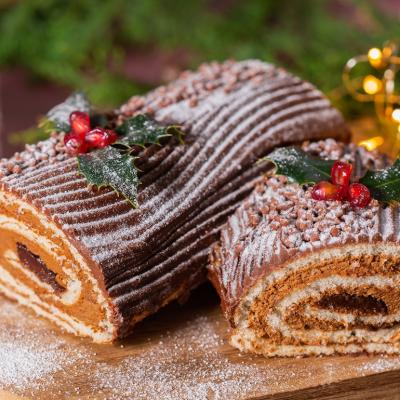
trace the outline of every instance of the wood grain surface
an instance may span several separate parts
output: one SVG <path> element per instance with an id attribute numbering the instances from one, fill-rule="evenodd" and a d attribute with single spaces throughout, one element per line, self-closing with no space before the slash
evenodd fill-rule
<path id="1" fill-rule="evenodd" d="M 219 399 L 396 399 L 400 399 L 400 357 L 358 355 L 354 356 L 296 359 L 268 359 L 241 354 L 227 344 L 226 337 L 228 328 L 220 312 L 216 296 L 210 286 L 206 285 L 194 292 L 187 303 L 181 306 L 177 304 L 168 307 L 142 323 L 132 338 L 113 345 L 95 345 L 86 340 L 72 337 L 7 300 L 0 297 L 0 399 Z"/>

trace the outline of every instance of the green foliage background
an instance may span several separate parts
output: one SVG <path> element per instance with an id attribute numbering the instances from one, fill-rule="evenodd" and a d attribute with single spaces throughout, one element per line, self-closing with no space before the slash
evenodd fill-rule
<path id="1" fill-rule="evenodd" d="M 380 46 L 385 40 L 400 36 L 400 24 L 395 20 L 378 12 L 372 1 L 360 0 L 348 0 L 343 2 L 367 19 L 365 27 L 342 18 L 335 18 L 329 10 L 330 2 L 322 0 L 249 0 L 245 1 L 165 0 L 114 0 L 110 1 L 92 0 L 31 0 L 27 1 L 7 1 L 0 6 L 0 65 L 20 65 L 31 71 L 33 75 L 73 88 L 85 89 L 93 101 L 99 105 L 114 106 L 124 101 L 133 94 L 147 89 L 137 82 L 131 82 L 121 72 L 127 48 L 152 46 L 161 49 L 185 48 L 189 51 L 192 67 L 205 60 L 232 58 L 240 59 L 252 57 L 274 62 L 313 82 L 327 93 L 341 85 L 341 69 L 349 57 L 366 51 L 371 46 Z M 342 103 L 342 109 L 349 110 L 349 103 Z"/>

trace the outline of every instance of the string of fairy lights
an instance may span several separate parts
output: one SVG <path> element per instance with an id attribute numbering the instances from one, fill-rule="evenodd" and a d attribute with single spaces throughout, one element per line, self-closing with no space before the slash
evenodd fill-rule
<path id="1" fill-rule="evenodd" d="M 398 149 L 400 142 L 400 96 L 397 90 L 396 79 L 397 73 L 400 68 L 400 50 L 399 43 L 394 41 L 389 41 L 384 44 L 382 48 L 370 48 L 367 54 L 355 56 L 348 61 L 344 68 L 342 77 L 344 85 L 348 92 L 357 100 L 361 102 L 373 102 L 379 119 L 385 126 L 389 126 L 392 132 L 395 127 L 395 142 Z M 366 147 L 374 148 L 382 144 L 384 140 L 383 136 L 378 136 L 370 140 L 365 142 Z"/>

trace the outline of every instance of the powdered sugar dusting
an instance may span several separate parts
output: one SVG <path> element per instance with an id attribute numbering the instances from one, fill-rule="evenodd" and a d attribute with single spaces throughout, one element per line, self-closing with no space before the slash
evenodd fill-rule
<path id="1" fill-rule="evenodd" d="M 228 357 L 222 357 L 218 350 L 223 345 L 224 341 L 215 329 L 215 324 L 207 317 L 201 316 L 187 323 L 183 328 L 176 332 L 163 335 L 160 341 L 141 356 L 134 358 L 130 357 L 123 360 L 113 368 L 106 364 L 99 365 L 95 375 L 95 387 L 101 388 L 111 399 L 130 398 L 135 393 L 135 399 L 151 399 L 155 398 L 168 399 L 231 399 L 246 398 L 251 395 L 255 395 L 258 388 L 264 384 L 267 377 L 263 370 L 250 363 L 230 361 Z"/>
<path id="2" fill-rule="evenodd" d="M 29 386 L 38 386 L 40 379 L 51 373 L 55 372 L 61 368 L 61 364 L 56 363 L 61 361 L 57 357 L 61 346 L 52 344 L 46 353 L 41 353 L 41 351 L 35 348 L 32 342 L 24 343 L 15 342 L 15 337 L 11 342 L 3 341 L 1 345 L 0 374 L 0 381 L 6 386 L 10 386 L 14 388 L 19 389 Z M 66 367 L 70 364 L 70 360 L 65 360 Z M 40 338 L 33 338 L 37 340 Z"/>
<path id="3" fill-rule="evenodd" d="M 0 331 L 0 388 L 12 390 L 18 392 L 29 392 L 42 390 L 55 384 L 54 375 L 59 372 L 71 368 L 78 362 L 82 364 L 90 353 L 82 349 L 72 347 L 54 332 L 50 330 L 47 323 L 29 317 L 13 303 L 2 301 L 0 309 L 0 319 L 2 327 Z"/>
<path id="4" fill-rule="evenodd" d="M 305 359 L 265 359 L 241 354 L 227 345 L 225 338 L 227 326 L 220 313 L 216 302 L 194 309 L 192 303 L 182 307 L 171 307 L 138 327 L 135 337 L 120 345 L 93 345 L 87 341 L 70 337 L 49 329 L 50 325 L 26 313 L 16 305 L 0 298 L 0 322 L 2 326 L 0 333 L 0 389 L 36 399 L 94 398 L 111 400 L 128 399 L 190 400 L 245 399 L 279 393 L 288 393 L 305 388 L 383 372 L 400 368 L 400 357 L 359 356 L 342 358 L 332 357 Z M 204 299 L 211 293 L 197 292 Z"/>
<path id="5" fill-rule="evenodd" d="M 360 374 L 365 375 L 375 374 L 385 372 L 389 370 L 392 370 L 400 368 L 400 358 L 394 358 L 386 356 L 382 356 L 380 359 L 366 362 L 359 366 L 358 366 L 357 370 Z"/>

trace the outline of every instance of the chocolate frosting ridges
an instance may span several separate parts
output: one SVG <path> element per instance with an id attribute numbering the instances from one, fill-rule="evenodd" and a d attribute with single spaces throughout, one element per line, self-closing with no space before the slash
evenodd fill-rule
<path id="1" fill-rule="evenodd" d="M 98 191 L 88 188 L 84 179 L 78 175 L 76 161 L 59 154 L 47 161 L 40 161 L 34 166 L 21 162 L 22 173 L 12 173 L 2 178 L 2 189 L 13 193 L 43 212 L 58 225 L 88 262 L 112 308 L 119 325 L 117 335 L 125 335 L 135 322 L 196 285 L 204 279 L 208 248 L 216 241 L 220 227 L 232 212 L 249 193 L 262 172 L 270 167 L 254 163 L 276 145 L 330 136 L 345 138 L 347 133 L 340 115 L 313 86 L 273 66 L 256 61 L 204 65 L 198 72 L 185 74 L 175 82 L 143 97 L 135 97 L 119 110 L 119 121 L 140 112 L 151 113 L 156 120 L 182 123 L 187 134 L 183 145 L 170 144 L 155 150 L 145 157 L 147 168 L 143 172 L 138 200 L 140 205 L 139 209 L 134 209 L 123 199 L 110 190 L 104 189 Z M 30 158 L 19 155 L 18 159 Z"/>

